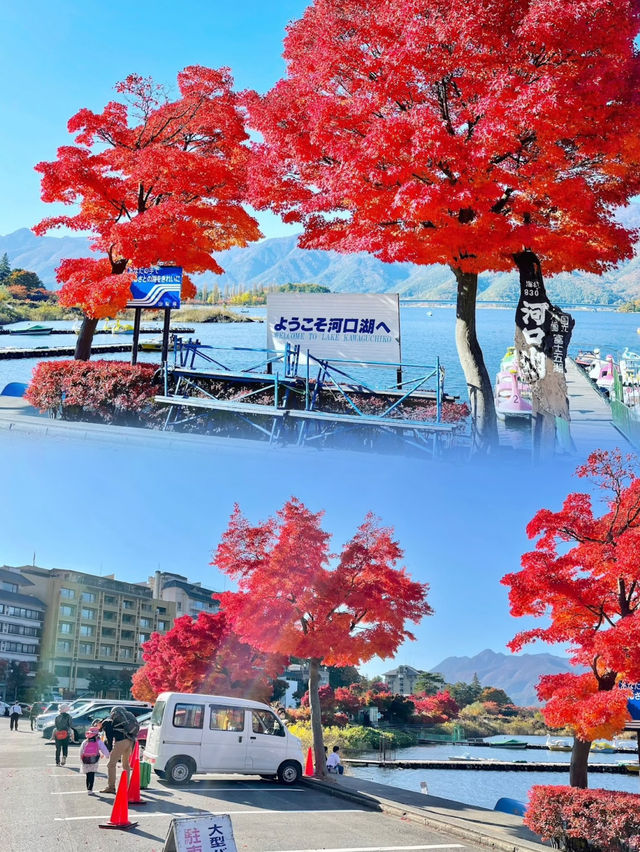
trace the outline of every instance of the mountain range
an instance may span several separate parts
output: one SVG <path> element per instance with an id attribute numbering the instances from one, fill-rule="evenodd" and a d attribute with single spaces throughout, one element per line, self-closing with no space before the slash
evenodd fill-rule
<path id="1" fill-rule="evenodd" d="M 535 685 L 541 675 L 576 671 L 567 659 L 547 653 L 508 655 L 487 649 L 472 657 L 448 657 L 438 665 L 433 667 L 430 671 L 441 673 L 448 683 L 462 682 L 470 683 L 476 673 L 483 686 L 491 686 L 503 689 L 517 706 L 532 706 L 540 703 L 535 692 Z"/>
<path id="2" fill-rule="evenodd" d="M 334 251 L 306 250 L 298 248 L 296 235 L 266 239 L 244 248 L 235 247 L 214 255 L 226 273 L 220 276 L 207 273 L 198 277 L 197 284 L 201 285 L 248 289 L 254 286 L 282 285 L 288 283 L 317 283 L 337 292 L 398 292 L 401 296 L 438 300 L 455 299 L 456 285 L 451 271 L 442 265 L 420 266 L 409 263 L 385 263 L 366 253 L 341 254 Z M 561 304 L 615 305 L 640 297 L 640 251 L 632 258 L 600 276 L 584 272 L 565 273 L 549 278 L 547 284 L 550 297 Z M 36 237 L 29 229 L 23 228 L 0 238 L 0 255 L 6 252 L 13 268 L 20 267 L 36 272 L 49 289 L 57 289 L 55 269 L 64 257 L 83 257 L 89 255 L 89 240 L 84 236 Z M 515 267 L 513 273 L 481 274 L 479 284 L 479 300 L 517 300 L 519 289 Z M 628 227 L 640 229 L 640 203 L 633 203 L 620 211 L 618 218 Z"/>

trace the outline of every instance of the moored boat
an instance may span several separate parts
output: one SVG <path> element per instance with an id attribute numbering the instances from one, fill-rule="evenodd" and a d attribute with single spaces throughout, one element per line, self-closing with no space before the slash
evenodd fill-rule
<path id="1" fill-rule="evenodd" d="M 49 335 L 54 329 L 50 326 L 35 324 L 31 324 L 21 328 L 11 328 L 7 329 L 10 334 L 25 335 Z"/>
<path id="2" fill-rule="evenodd" d="M 521 741 L 514 739 L 508 739 L 506 740 L 490 742 L 485 743 L 491 747 L 501 748 L 518 749 L 527 749 L 527 742 Z"/>
<path id="3" fill-rule="evenodd" d="M 567 740 L 560 738 L 554 738 L 548 737 L 546 743 L 546 748 L 552 751 L 567 752 L 572 751 L 572 746 Z"/>
<path id="4" fill-rule="evenodd" d="M 599 753 L 613 753 L 616 751 L 616 747 L 611 743 L 607 741 L 603 740 L 597 740 L 592 743 L 591 751 Z"/>

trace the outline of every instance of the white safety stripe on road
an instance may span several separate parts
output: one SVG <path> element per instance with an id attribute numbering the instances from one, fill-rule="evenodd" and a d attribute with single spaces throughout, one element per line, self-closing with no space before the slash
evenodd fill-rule
<path id="1" fill-rule="evenodd" d="M 338 813 L 342 814 L 351 813 L 363 813 L 364 811 L 360 809 L 343 809 L 319 810 L 315 809 L 301 810 L 267 810 L 256 807 L 256 809 L 248 810 L 229 810 L 225 809 L 225 814 L 234 815 L 271 815 L 294 814 L 317 814 Z M 209 812 L 202 811 L 176 812 L 159 812 L 147 813 L 135 811 L 131 811 L 129 816 L 133 818 L 131 821 L 137 820 L 141 818 L 156 817 L 196 817 Z M 108 821 L 108 815 L 106 814 L 91 816 L 63 817 L 55 817 L 53 821 L 67 821 L 100 820 Z"/>
<path id="2" fill-rule="evenodd" d="M 258 787 L 254 788 L 244 787 L 235 787 L 233 788 L 206 788 L 208 792 L 234 792 L 238 793 L 251 792 L 262 792 L 297 793 L 304 792 L 304 788 L 282 789 L 265 789 Z M 50 795 L 66 795 L 80 793 L 86 793 L 86 789 L 85 790 L 71 791 L 51 792 Z M 183 791 L 195 793 L 198 792 L 198 788 L 194 787 L 183 788 L 171 787 L 171 791 Z M 144 795 L 151 795 L 159 791 L 155 789 L 144 788 Z M 77 777 L 69 776 L 72 780 L 77 781 Z"/>
<path id="3" fill-rule="evenodd" d="M 342 848 L 328 849 L 282 850 L 282 852 L 402 852 L 405 850 L 421 850 L 460 849 L 467 848 L 461 844 L 433 844 L 431 845 L 403 846 L 383 846 Z"/>

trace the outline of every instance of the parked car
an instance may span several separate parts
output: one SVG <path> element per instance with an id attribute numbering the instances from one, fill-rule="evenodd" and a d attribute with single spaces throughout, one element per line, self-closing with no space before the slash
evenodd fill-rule
<path id="1" fill-rule="evenodd" d="M 159 776 L 174 784 L 187 783 L 194 773 L 235 773 L 257 775 L 267 778 L 277 778 L 282 784 L 294 784 L 302 776 L 303 758 L 301 743 L 284 725 L 268 705 L 238 698 L 209 695 L 165 692 L 159 695 L 151 717 L 144 758 Z"/>
<path id="2" fill-rule="evenodd" d="M 141 748 L 144 749 L 146 745 L 149 723 L 152 713 L 150 710 L 149 712 L 138 717 L 138 721 L 140 725 L 140 729 L 138 733 L 137 739 Z"/>
<path id="3" fill-rule="evenodd" d="M 133 713 L 136 717 L 148 714 L 151 709 L 151 704 L 144 702 L 107 701 L 102 703 L 82 707 L 71 713 L 73 737 L 79 743 L 85 735 L 87 730 L 96 719 L 103 720 L 109 715 L 113 706 L 120 706 Z M 52 736 L 54 727 L 53 721 L 43 729 L 43 736 L 49 740 Z"/>
<path id="4" fill-rule="evenodd" d="M 60 705 L 67 705 L 69 708 L 69 712 L 73 712 L 92 703 L 95 699 L 89 697 L 66 702 L 64 701 L 58 702 L 56 707 L 52 710 L 47 709 L 44 713 L 36 717 L 35 724 L 36 730 L 42 731 L 48 726 L 53 723 L 59 711 Z"/>
<path id="5" fill-rule="evenodd" d="M 0 701 L 0 715 L 7 716 L 9 715 L 9 704 L 3 701 Z"/>

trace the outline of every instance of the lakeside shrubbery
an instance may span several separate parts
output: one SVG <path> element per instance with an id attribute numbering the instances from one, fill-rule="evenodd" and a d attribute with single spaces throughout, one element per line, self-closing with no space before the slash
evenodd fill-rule
<path id="1" fill-rule="evenodd" d="M 615 792 L 601 789 L 589 790 L 563 786 L 534 786 L 530 792 L 529 803 L 524 819 L 526 825 L 556 848 L 570 852 L 629 852 L 640 849 L 640 797 L 634 794 Z"/>
<path id="2" fill-rule="evenodd" d="M 330 753 L 334 745 L 340 745 L 341 750 L 347 753 L 352 753 L 379 749 L 381 738 L 385 739 L 387 748 L 402 748 L 416 745 L 416 737 L 403 731 L 383 732 L 376 728 L 353 725 L 342 727 L 328 725 L 323 727 L 323 741 Z M 304 721 L 298 721 L 289 725 L 289 730 L 302 741 L 303 749 L 311 747 L 312 737 L 310 722 Z"/>

